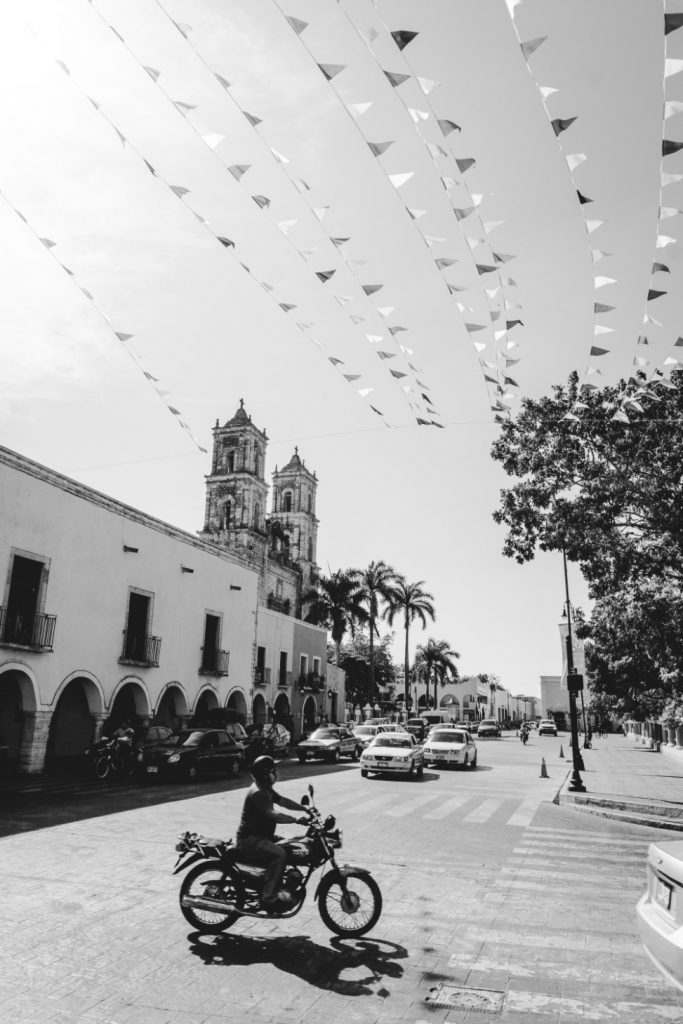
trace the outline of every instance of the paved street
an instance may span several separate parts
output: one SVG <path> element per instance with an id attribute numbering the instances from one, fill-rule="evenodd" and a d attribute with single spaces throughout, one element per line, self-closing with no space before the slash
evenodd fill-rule
<path id="1" fill-rule="evenodd" d="M 297 799 L 312 780 L 321 811 L 335 813 L 345 834 L 341 860 L 369 867 L 382 888 L 385 909 L 374 932 L 360 940 L 340 940 L 325 929 L 311 898 L 297 917 L 283 923 L 243 920 L 223 935 L 200 937 L 189 928 L 177 908 L 178 877 L 172 877 L 175 836 L 186 828 L 227 837 L 234 831 L 247 780 L 121 790 L 113 787 L 50 799 L 23 797 L 4 814 L 0 850 L 7 887 L 1 936 L 0 1021 L 81 1024 L 213 1024 L 226 1021 L 384 1024 L 465 1021 L 544 1024 L 602 1021 L 646 1023 L 683 1020 L 683 998 L 661 980 L 636 940 L 634 907 L 643 889 L 646 848 L 650 838 L 676 838 L 671 834 L 596 817 L 552 802 L 570 766 L 558 754 L 568 737 L 533 739 L 525 749 L 511 734 L 502 740 L 480 741 L 478 771 L 425 772 L 423 780 L 362 779 L 355 764 L 333 767 L 288 762 L 281 773 L 280 791 Z M 543 756 L 549 778 L 540 777 Z"/>

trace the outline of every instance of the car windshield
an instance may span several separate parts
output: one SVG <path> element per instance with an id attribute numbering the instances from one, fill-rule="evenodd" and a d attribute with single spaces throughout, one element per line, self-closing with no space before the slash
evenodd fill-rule
<path id="1" fill-rule="evenodd" d="M 483 726 L 497 726 L 497 722 L 494 720 L 482 720 L 480 723 L 480 728 Z"/>
<path id="2" fill-rule="evenodd" d="M 373 740 L 371 746 L 382 747 L 412 747 L 410 736 L 391 733 L 384 733 L 376 736 Z"/>
<path id="3" fill-rule="evenodd" d="M 431 734 L 430 739 L 432 742 L 453 743 L 466 743 L 466 733 L 457 731 L 436 730 Z"/>
<path id="4" fill-rule="evenodd" d="M 354 733 L 357 735 L 366 736 L 374 736 L 376 732 L 376 727 L 368 726 L 359 726 L 354 729 Z"/>
<path id="5" fill-rule="evenodd" d="M 171 745 L 189 747 L 198 746 L 206 733 L 195 731 L 189 732 L 182 732 L 176 733 L 168 737 L 165 743 Z"/>
<path id="6" fill-rule="evenodd" d="M 331 728 L 322 728 L 315 730 L 309 738 L 312 740 L 318 740 L 339 739 L 339 731 Z"/>

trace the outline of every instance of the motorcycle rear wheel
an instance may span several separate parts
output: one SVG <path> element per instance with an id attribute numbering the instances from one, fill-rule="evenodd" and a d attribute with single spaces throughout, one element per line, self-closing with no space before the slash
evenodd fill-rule
<path id="1" fill-rule="evenodd" d="M 382 896 L 377 882 L 368 874 L 352 872 L 345 876 L 346 892 L 342 887 L 339 876 L 331 874 L 321 883 L 318 906 L 323 923 L 335 934 L 352 937 L 362 936 L 373 928 L 379 919 L 382 908 Z"/>
<path id="2" fill-rule="evenodd" d="M 241 915 L 235 911 L 222 912 L 182 906 L 183 896 L 206 896 L 211 898 L 228 899 L 233 903 L 241 906 L 242 898 L 232 878 L 216 860 L 199 864 L 186 875 L 181 885 L 179 896 L 181 912 L 187 921 L 200 932 L 214 934 L 220 933 L 231 926 Z"/>
<path id="3" fill-rule="evenodd" d="M 101 781 L 108 777 L 110 769 L 110 759 L 108 753 L 103 753 L 96 757 L 94 765 L 94 770 L 96 778 Z"/>

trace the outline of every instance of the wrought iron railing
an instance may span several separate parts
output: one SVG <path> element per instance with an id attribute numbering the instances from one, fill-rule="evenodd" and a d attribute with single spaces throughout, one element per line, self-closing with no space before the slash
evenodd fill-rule
<path id="1" fill-rule="evenodd" d="M 158 667 L 159 661 L 161 638 L 143 634 L 138 634 L 123 630 L 123 649 L 119 662 L 133 662 L 137 664 Z"/>
<path id="2" fill-rule="evenodd" d="M 7 607 L 1 607 L 0 612 L 0 643 L 29 647 L 42 651 L 52 651 L 56 621 L 56 616 L 43 614 L 26 615 L 21 613 L 9 612 Z"/>
<path id="3" fill-rule="evenodd" d="M 278 687 L 287 687 L 291 685 L 292 681 L 292 671 L 287 671 L 285 672 L 280 672 L 278 678 Z"/>
<path id="4" fill-rule="evenodd" d="M 255 667 L 254 679 L 255 685 L 259 686 L 264 685 L 269 685 L 271 681 L 271 669 L 267 667 Z"/>
<path id="5" fill-rule="evenodd" d="M 199 672 L 201 674 L 220 676 L 225 676 L 229 675 L 229 666 L 230 652 L 215 648 L 207 648 L 203 647 L 201 650 L 201 660 Z"/>
<path id="6" fill-rule="evenodd" d="M 304 689 L 311 690 L 315 692 L 319 691 L 325 688 L 325 676 L 314 672 L 312 672 L 299 674 L 298 685 L 300 689 Z"/>

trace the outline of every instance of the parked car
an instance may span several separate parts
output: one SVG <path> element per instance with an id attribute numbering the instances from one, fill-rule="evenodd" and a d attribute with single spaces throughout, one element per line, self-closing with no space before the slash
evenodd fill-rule
<path id="1" fill-rule="evenodd" d="M 290 733 L 285 726 L 280 723 L 275 722 L 265 726 L 262 734 L 268 748 L 268 752 L 275 757 L 280 757 L 287 756 L 291 737 Z"/>
<path id="2" fill-rule="evenodd" d="M 477 747 L 469 731 L 465 730 L 442 727 L 431 731 L 424 744 L 424 763 L 447 767 L 461 765 L 477 768 Z"/>
<path id="3" fill-rule="evenodd" d="M 479 724 L 477 735 L 480 737 L 501 737 L 501 732 L 499 723 L 494 719 L 488 718 L 490 719 L 483 719 Z"/>
<path id="4" fill-rule="evenodd" d="M 299 760 L 302 764 L 309 758 L 321 758 L 332 763 L 338 762 L 342 756 L 349 756 L 355 761 L 359 760 L 362 750 L 362 746 L 358 739 L 350 729 L 344 726 L 324 726 L 317 729 L 305 740 L 298 744 L 297 751 Z"/>
<path id="5" fill-rule="evenodd" d="M 146 777 L 168 777 L 192 780 L 198 776 L 219 773 L 234 777 L 238 775 L 242 756 L 242 749 L 224 729 L 189 729 L 175 732 L 162 743 L 150 747 L 143 751 L 142 769 Z"/>
<path id="6" fill-rule="evenodd" d="M 428 724 L 423 718 L 409 718 L 405 724 L 407 731 L 414 736 L 418 742 L 422 741 L 426 736 L 428 729 Z"/>
<path id="7" fill-rule="evenodd" d="M 233 740 L 236 744 L 241 746 L 243 750 L 246 749 L 249 739 L 247 732 L 243 725 L 237 722 L 227 722 L 223 728 Z"/>
<path id="8" fill-rule="evenodd" d="M 144 750 L 157 744 L 165 742 L 172 734 L 173 730 L 169 727 L 158 725 L 148 725 L 134 728 L 133 749 L 137 760 L 142 762 L 142 757 Z"/>
<path id="9" fill-rule="evenodd" d="M 479 724 L 481 724 L 477 721 L 472 721 L 467 724 L 466 729 L 469 733 L 474 735 L 478 734 Z"/>
<path id="10" fill-rule="evenodd" d="M 683 925 L 683 840 L 650 843 L 646 867 L 647 879 L 647 888 L 637 905 L 637 924 L 641 940 L 648 955 L 658 969 L 668 981 L 683 990 L 683 945 L 681 941 L 681 929 Z"/>
<path id="11" fill-rule="evenodd" d="M 363 748 L 367 747 L 374 738 L 379 727 L 378 725 L 374 725 L 362 724 L 354 727 L 353 732 L 362 749 Z"/>
<path id="12" fill-rule="evenodd" d="M 418 744 L 414 736 L 406 732 L 389 731 L 377 734 L 361 755 L 361 776 L 367 778 L 369 773 L 397 773 L 411 775 L 423 775 L 424 759 L 422 746 Z"/>
<path id="13" fill-rule="evenodd" d="M 538 726 L 538 736 L 548 735 L 557 736 L 558 734 L 557 727 L 554 721 L 545 719 L 547 720 L 541 720 Z"/>

